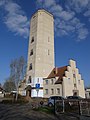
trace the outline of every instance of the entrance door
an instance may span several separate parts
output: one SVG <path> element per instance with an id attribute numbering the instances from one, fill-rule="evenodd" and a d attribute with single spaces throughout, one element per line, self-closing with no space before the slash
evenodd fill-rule
<path id="1" fill-rule="evenodd" d="M 26 95 L 27 97 L 31 97 L 31 86 L 29 84 L 26 89 Z"/>
<path id="2" fill-rule="evenodd" d="M 73 96 L 79 96 L 79 91 L 77 90 L 73 90 Z"/>

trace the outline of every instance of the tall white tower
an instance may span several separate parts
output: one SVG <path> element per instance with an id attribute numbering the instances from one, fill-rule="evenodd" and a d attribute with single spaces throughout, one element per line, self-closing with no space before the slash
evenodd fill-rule
<path id="1" fill-rule="evenodd" d="M 32 89 L 31 90 L 31 97 L 35 97 L 37 96 L 37 92 L 35 86 L 38 83 L 40 83 L 40 89 L 38 95 L 39 97 L 43 97 L 43 78 L 47 77 L 48 75 L 54 67 L 54 22 L 53 15 L 46 11 L 47 10 L 40 9 L 42 10 L 39 10 L 32 16 L 30 24 L 30 36 L 29 43 L 28 56 L 27 71 L 27 75 L 26 79 L 27 85 L 30 85 Z"/>

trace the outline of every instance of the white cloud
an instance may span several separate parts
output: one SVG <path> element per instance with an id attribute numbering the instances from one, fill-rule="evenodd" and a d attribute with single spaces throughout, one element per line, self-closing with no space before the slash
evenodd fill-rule
<path id="1" fill-rule="evenodd" d="M 60 17 L 66 21 L 67 21 L 73 18 L 74 16 L 74 12 L 72 12 L 62 11 L 59 16 Z"/>
<path id="2" fill-rule="evenodd" d="M 86 10 L 86 8 L 88 5 L 90 1 L 90 0 L 67 0 L 66 8 L 67 7 L 69 9 L 71 9 L 77 12 L 78 13 L 82 12 L 85 8 Z"/>
<path id="3" fill-rule="evenodd" d="M 78 41 L 85 39 L 88 34 L 88 30 L 84 28 L 82 28 L 78 30 L 79 35 L 78 36 Z"/>
<path id="4" fill-rule="evenodd" d="M 90 16 L 90 10 L 87 10 L 84 14 L 84 16 L 88 16 L 86 17 Z"/>
<path id="5" fill-rule="evenodd" d="M 3 0 L 1 0 L 0 3 L 1 7 L 4 9 L 6 14 L 5 14 L 4 18 L 4 22 L 10 31 L 14 32 L 16 34 L 14 35 L 19 35 L 25 37 L 23 38 L 27 38 L 29 34 L 29 22 L 24 12 L 19 5 L 11 1 Z"/>
<path id="6" fill-rule="evenodd" d="M 4 5 L 5 4 L 5 0 L 0 0 L 0 6 Z"/>
<path id="7" fill-rule="evenodd" d="M 86 16 L 88 20 L 90 23 L 90 0 L 67 0 L 66 8 L 69 10 L 72 10 L 78 13 L 78 14 L 81 13 L 82 13 L 82 14 L 85 18 Z"/>
<path id="8" fill-rule="evenodd" d="M 53 7 L 49 8 L 52 13 L 56 13 L 57 12 L 58 13 L 62 11 L 62 7 L 59 5 L 54 5 Z"/>
<path id="9" fill-rule="evenodd" d="M 49 7 L 53 6 L 51 5 L 56 5 L 56 4 L 55 0 L 49 0 L 44 2 L 44 6 Z"/>
<path id="10" fill-rule="evenodd" d="M 65 2 L 64 7 L 60 5 L 61 4 L 56 1 L 58 0 L 54 1 L 56 0 L 37 0 L 37 7 L 39 8 L 41 7 L 42 9 L 42 6 L 54 15 L 55 21 L 55 35 L 60 36 L 68 35 L 68 36 L 70 35 L 75 36 L 78 41 L 83 40 L 87 38 L 88 34 L 89 33 L 87 28 L 85 27 L 85 23 L 82 23 L 79 18 L 76 14 L 81 12 L 81 11 L 85 9 L 85 8 L 89 2 L 89 0 L 83 0 L 85 1 L 79 0 L 67 0 L 67 2 Z"/>

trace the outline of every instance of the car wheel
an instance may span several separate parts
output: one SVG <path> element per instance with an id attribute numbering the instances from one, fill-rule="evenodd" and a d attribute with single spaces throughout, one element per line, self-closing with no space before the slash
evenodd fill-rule
<path id="1" fill-rule="evenodd" d="M 54 105 L 51 103 L 49 103 L 48 106 L 51 107 Z"/>

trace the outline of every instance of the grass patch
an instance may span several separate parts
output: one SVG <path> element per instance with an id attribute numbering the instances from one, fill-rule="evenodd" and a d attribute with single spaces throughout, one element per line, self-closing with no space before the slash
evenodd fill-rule
<path id="1" fill-rule="evenodd" d="M 54 108 L 53 107 L 49 107 L 46 106 L 42 107 L 35 108 L 32 110 L 44 112 L 48 114 L 53 114 L 54 112 Z"/>
<path id="2" fill-rule="evenodd" d="M 23 99 L 18 99 L 17 101 L 11 100 L 4 100 L 0 103 L 7 104 L 24 104 L 29 102 Z"/>

